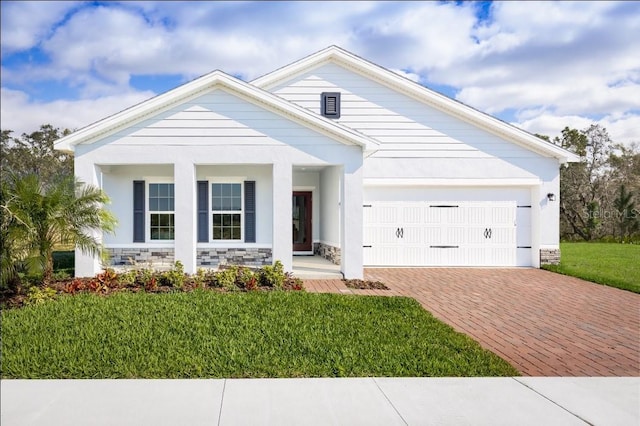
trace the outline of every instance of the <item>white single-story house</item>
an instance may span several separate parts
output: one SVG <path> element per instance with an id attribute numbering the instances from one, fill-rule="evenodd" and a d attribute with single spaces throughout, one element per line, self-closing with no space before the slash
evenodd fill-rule
<path id="1" fill-rule="evenodd" d="M 579 159 L 573 154 L 515 127 L 440 94 L 334 45 L 248 83 L 217 70 L 77 131 L 56 141 L 55 148 L 75 154 L 75 173 L 82 181 L 101 187 L 111 199 L 110 209 L 120 221 L 115 234 L 100 236 L 114 266 L 134 261 L 167 264 L 180 259 L 187 273 L 224 263 L 263 265 L 279 260 L 291 271 L 293 256 L 316 253 L 338 264 L 345 278 L 362 278 L 364 266 L 539 266 L 559 258 L 559 171 L 562 164 Z M 76 276 L 92 276 L 102 268 L 97 258 L 76 252 Z"/>

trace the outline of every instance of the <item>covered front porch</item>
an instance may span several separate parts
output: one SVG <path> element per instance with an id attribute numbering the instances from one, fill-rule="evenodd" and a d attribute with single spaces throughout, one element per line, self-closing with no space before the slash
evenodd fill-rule
<path id="1" fill-rule="evenodd" d="M 101 265 L 84 255 L 88 271 L 78 270 L 81 275 L 92 275 L 104 267 L 128 267 L 133 265 L 163 269 L 169 267 L 178 259 L 184 264 L 185 272 L 192 273 L 199 268 L 217 268 L 221 265 L 237 264 L 256 268 L 280 260 L 285 269 L 302 278 L 341 278 L 345 276 L 357 278 L 362 276 L 361 227 L 362 197 L 360 171 L 350 173 L 344 165 L 254 164 L 203 164 L 189 165 L 174 163 L 170 164 L 123 164 L 95 165 L 96 180 L 113 201 L 110 208 L 121 221 L 115 234 L 102 236 L 110 259 Z M 349 251 L 356 254 L 348 257 Z"/>

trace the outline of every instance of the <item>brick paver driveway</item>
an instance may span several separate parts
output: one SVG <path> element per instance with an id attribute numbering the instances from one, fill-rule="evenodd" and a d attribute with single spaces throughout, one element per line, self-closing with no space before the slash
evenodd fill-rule
<path id="1" fill-rule="evenodd" d="M 383 281 L 392 291 L 350 291 L 338 280 L 304 281 L 308 290 L 353 293 L 403 295 L 413 297 L 435 316 L 478 341 L 481 345 L 503 357 L 524 375 L 537 376 L 640 376 L 640 295 L 537 269 L 421 268 L 394 269 L 366 269 L 365 279 Z"/>

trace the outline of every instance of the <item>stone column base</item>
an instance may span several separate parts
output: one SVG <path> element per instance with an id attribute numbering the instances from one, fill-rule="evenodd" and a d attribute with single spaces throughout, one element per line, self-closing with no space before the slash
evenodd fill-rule
<path id="1" fill-rule="evenodd" d="M 560 249 L 540 249 L 540 265 L 556 265 L 560 263 Z"/>
<path id="2" fill-rule="evenodd" d="M 322 243 L 314 243 L 314 254 L 322 257 L 328 260 L 337 265 L 341 265 L 341 249 L 337 247 L 332 246 Z"/>

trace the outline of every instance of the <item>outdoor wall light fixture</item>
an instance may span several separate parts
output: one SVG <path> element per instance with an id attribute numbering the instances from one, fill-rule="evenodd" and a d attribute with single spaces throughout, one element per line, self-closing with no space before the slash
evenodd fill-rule
<path id="1" fill-rule="evenodd" d="M 551 201 L 555 201 L 556 199 L 556 195 L 553 193 L 548 193 L 547 196 L 548 200 Z"/>

